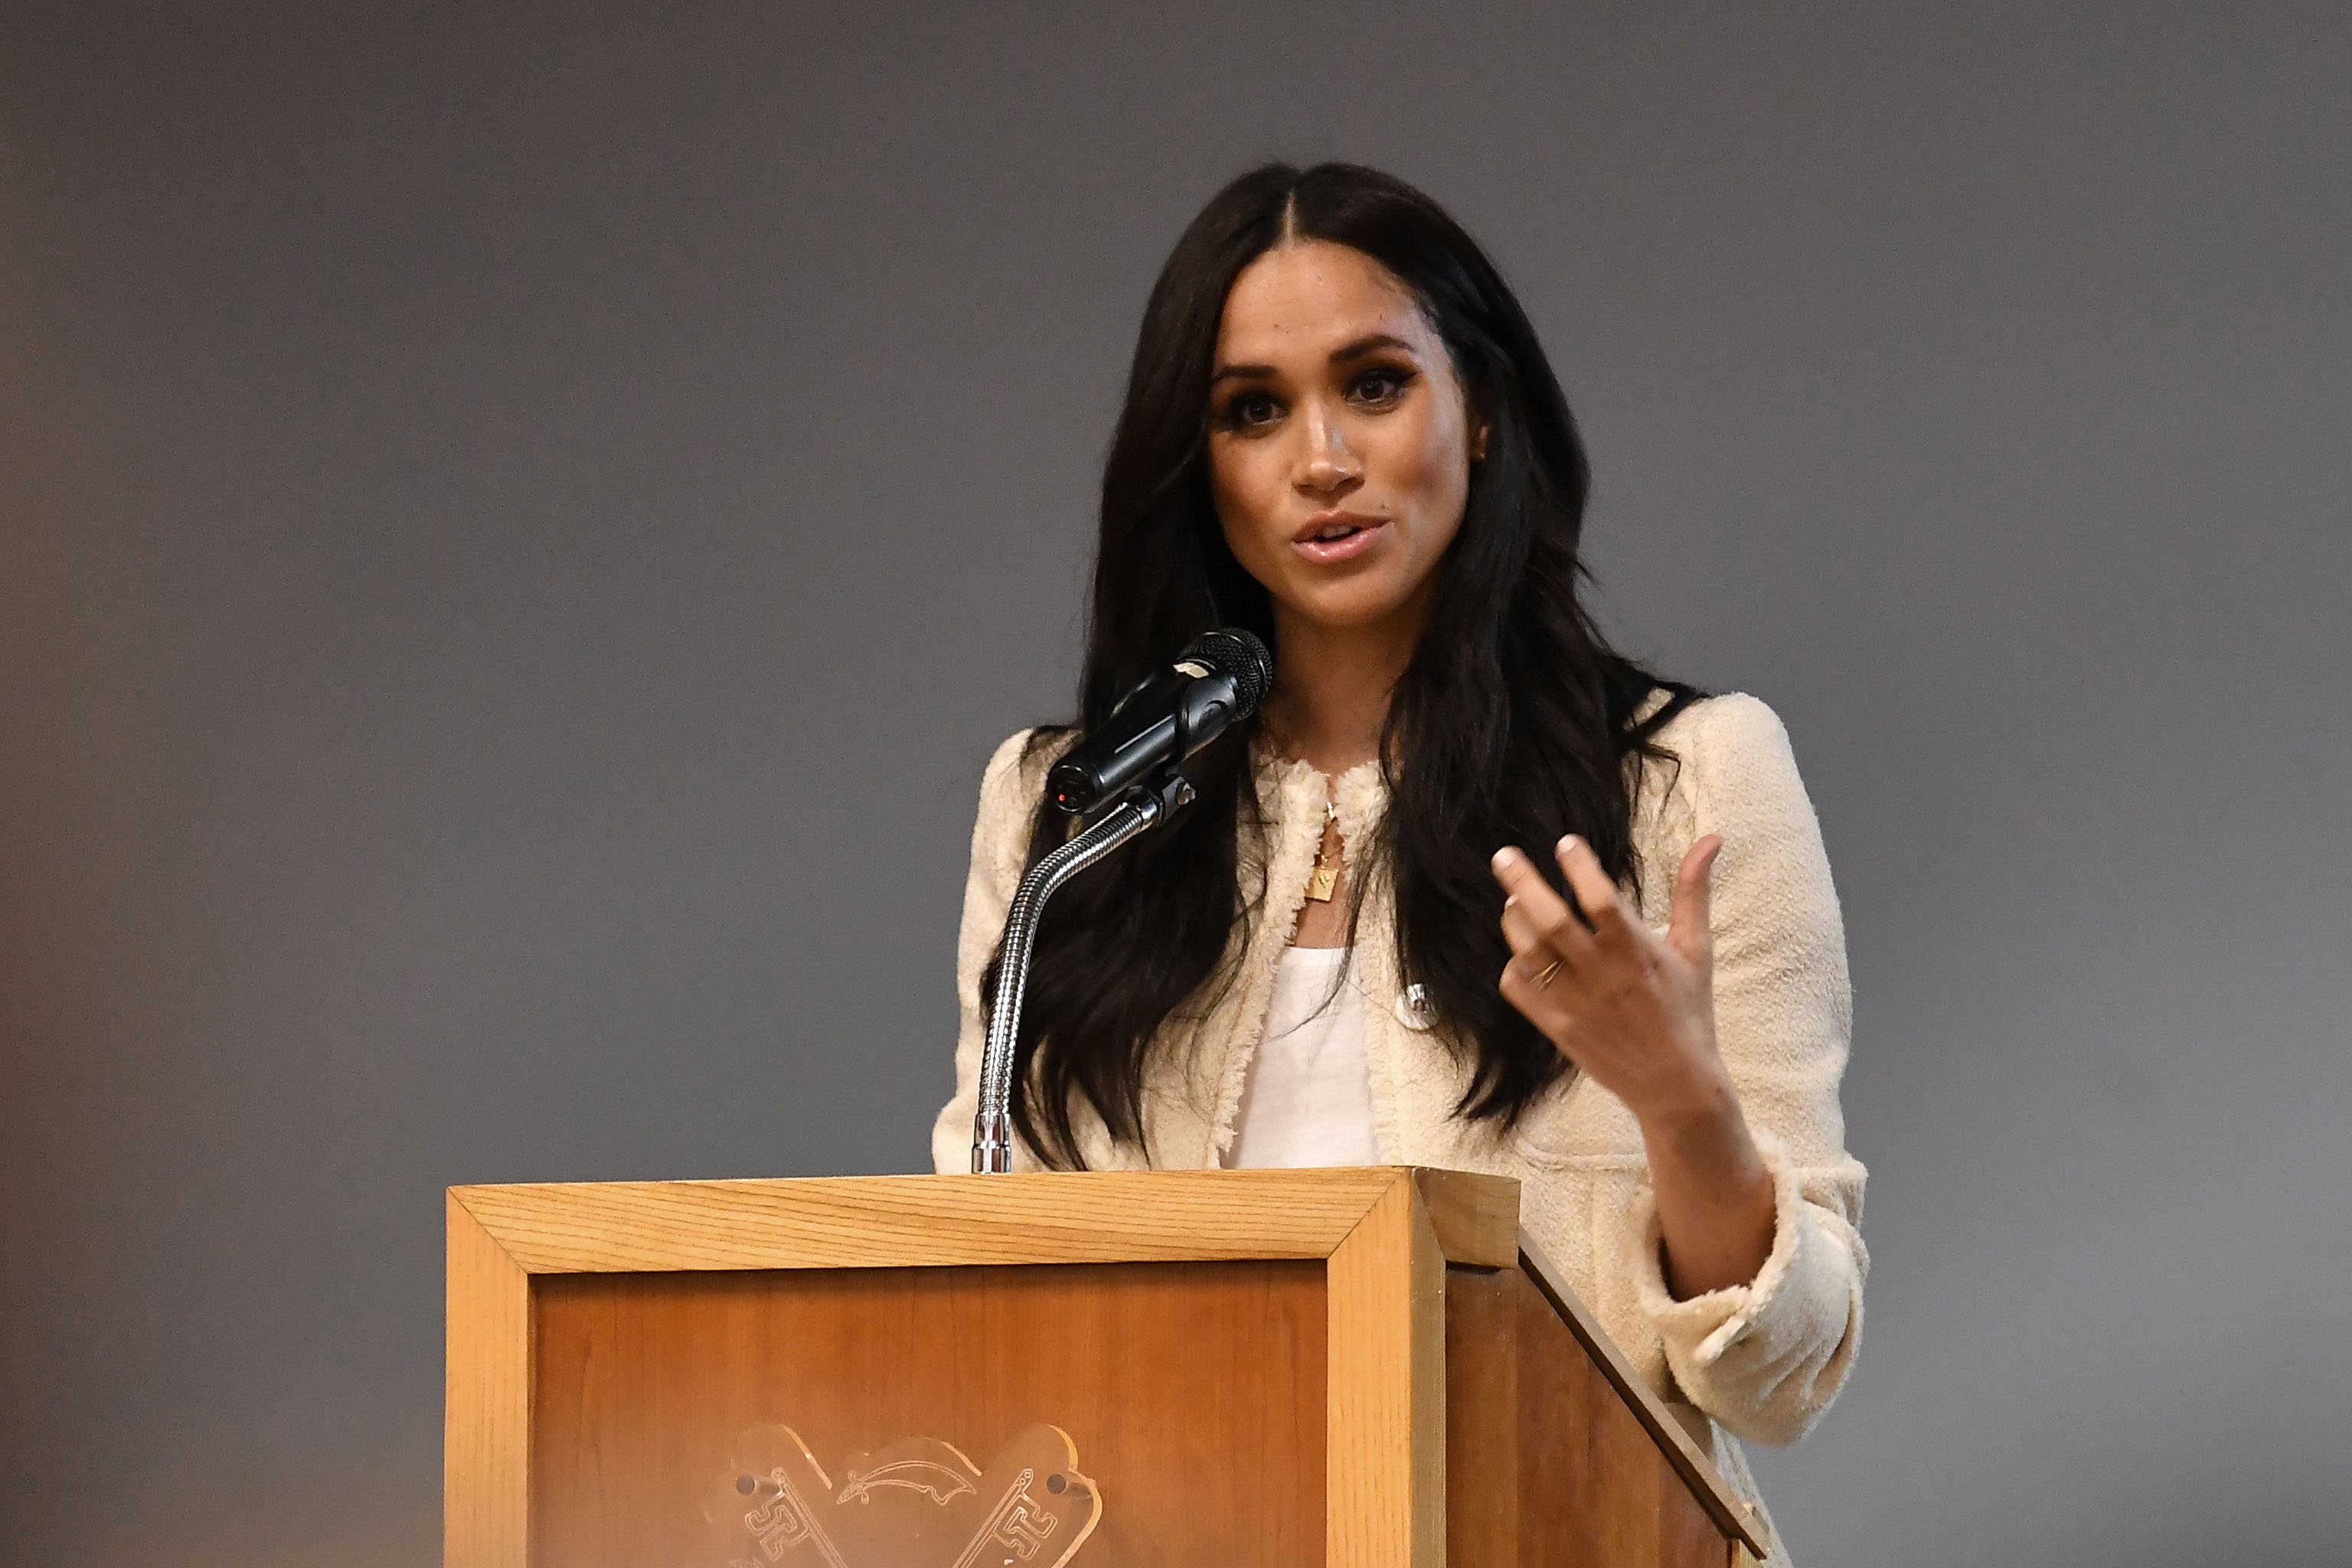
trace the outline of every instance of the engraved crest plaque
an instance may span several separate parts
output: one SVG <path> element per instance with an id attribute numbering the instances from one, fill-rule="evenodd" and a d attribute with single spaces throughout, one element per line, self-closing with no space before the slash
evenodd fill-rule
<path id="1" fill-rule="evenodd" d="M 948 1443 L 917 1436 L 848 1459 L 836 1476 L 827 1471 L 793 1427 L 778 1425 L 755 1426 L 739 1435 L 727 1468 L 706 1494 L 703 1511 L 709 1527 L 714 1568 L 1064 1568 L 1099 1521 L 1102 1505 L 1097 1483 L 1077 1469 L 1075 1444 L 1062 1428 L 1040 1423 L 1020 1431 L 982 1468 Z"/>

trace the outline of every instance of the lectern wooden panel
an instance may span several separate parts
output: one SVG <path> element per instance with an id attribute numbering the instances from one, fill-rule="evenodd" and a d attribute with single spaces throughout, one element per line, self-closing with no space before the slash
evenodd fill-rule
<path id="1" fill-rule="evenodd" d="M 1234 1542 L 1253 1542 L 1263 1568 L 1307 1568 L 1323 1563 L 1325 1305 L 1322 1270 L 1307 1261 L 829 1270 L 781 1288 L 762 1274 L 633 1274 L 559 1278 L 540 1289 L 531 1498 L 534 1544 L 544 1562 L 579 1568 L 628 1568 L 675 1561 L 679 1537 L 698 1533 L 700 1505 L 737 1433 L 780 1418 L 808 1440 L 827 1467 L 913 1434 L 947 1436 L 985 1467 L 989 1448 L 1042 1416 L 1078 1437 L 1078 1463 L 1109 1492 L 1099 1525 L 1076 1563 L 1202 1563 Z"/>
<path id="2" fill-rule="evenodd" d="M 1343 1171 L 1072 1174 L 460 1188 L 450 1193 L 446 1560 L 451 1568 L 638 1568 L 648 1563 L 775 1568 L 1115 1568 L 1623 1564 L 1728 1566 L 1755 1541 L 1754 1523 L 1516 1234 L 1516 1184 L 1493 1178 L 1398 1168 Z M 929 1533 L 877 1551 L 899 1518 Z"/>

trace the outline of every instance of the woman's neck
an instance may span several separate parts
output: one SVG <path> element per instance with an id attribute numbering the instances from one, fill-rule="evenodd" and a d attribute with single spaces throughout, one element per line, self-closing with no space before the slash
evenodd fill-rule
<path id="1" fill-rule="evenodd" d="M 1265 705 L 1267 732 L 1282 752 L 1333 776 L 1378 755 L 1393 689 L 1410 662 L 1418 634 L 1420 616 L 1370 626 L 1335 627 L 1286 613 L 1276 605 L 1276 632 L 1279 651 L 1275 686 Z"/>

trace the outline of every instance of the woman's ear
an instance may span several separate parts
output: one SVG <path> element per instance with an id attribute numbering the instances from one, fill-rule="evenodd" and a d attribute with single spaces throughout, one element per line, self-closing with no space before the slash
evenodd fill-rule
<path id="1" fill-rule="evenodd" d="M 1483 460 L 1486 452 L 1489 429 L 1489 424 L 1482 419 L 1475 423 L 1470 443 L 1469 457 L 1473 463 Z"/>

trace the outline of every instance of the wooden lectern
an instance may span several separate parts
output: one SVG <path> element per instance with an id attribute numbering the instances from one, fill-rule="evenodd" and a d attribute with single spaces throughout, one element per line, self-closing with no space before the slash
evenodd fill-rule
<path id="1" fill-rule="evenodd" d="M 448 1192 L 445 1534 L 446 1568 L 1738 1568 L 1763 1555 L 1762 1529 L 1517 1229 L 1517 1184 L 1501 1178 L 1401 1168 L 468 1186 Z"/>

